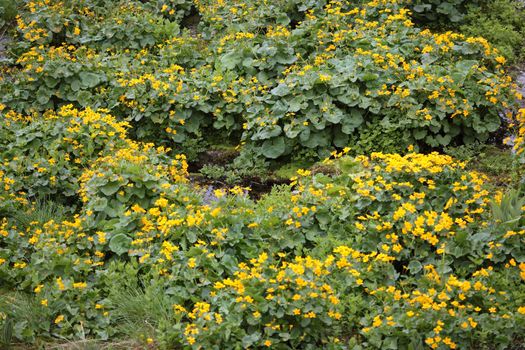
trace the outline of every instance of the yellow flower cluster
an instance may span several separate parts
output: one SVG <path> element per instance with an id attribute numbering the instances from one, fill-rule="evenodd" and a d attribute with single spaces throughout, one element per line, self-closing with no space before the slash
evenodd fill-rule
<path id="1" fill-rule="evenodd" d="M 301 328 L 302 320 L 311 320 L 325 319 L 340 320 L 343 316 L 339 311 L 341 302 L 334 287 L 328 283 L 330 276 L 343 273 L 353 279 L 356 287 L 362 286 L 364 277 L 375 265 L 392 261 L 393 258 L 380 254 L 365 254 L 346 246 L 341 246 L 334 249 L 334 255 L 329 255 L 323 260 L 310 257 L 296 257 L 290 262 L 284 261 L 275 264 L 265 252 L 245 263 L 239 264 L 238 269 L 231 278 L 227 278 L 213 284 L 212 303 L 201 301 L 194 304 L 192 311 L 188 311 L 179 305 L 174 305 L 174 312 L 179 315 L 186 315 L 188 319 L 184 334 L 186 342 L 190 345 L 198 342 L 198 338 L 209 332 L 216 325 L 220 325 L 223 319 L 231 317 L 230 312 L 241 312 L 256 320 L 267 329 L 267 337 L 262 344 L 273 341 L 271 337 L 276 332 Z M 234 301 L 234 306 L 227 314 L 213 306 L 225 299 Z M 284 321 L 275 317 L 273 313 L 280 309 L 292 320 Z M 284 259 L 285 254 L 278 254 Z M 309 336 L 304 332 L 303 337 Z"/>
<path id="2" fill-rule="evenodd" d="M 517 134 L 513 140 L 507 139 L 506 142 L 508 143 L 512 142 L 512 148 L 514 152 L 518 157 L 518 158 L 523 159 L 522 163 L 525 162 L 525 109 L 520 109 L 517 114 L 516 117 L 517 130 Z"/>

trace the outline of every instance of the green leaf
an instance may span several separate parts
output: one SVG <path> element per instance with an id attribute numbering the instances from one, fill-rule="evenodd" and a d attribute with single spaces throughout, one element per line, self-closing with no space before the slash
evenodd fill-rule
<path id="1" fill-rule="evenodd" d="M 92 205 L 93 210 L 100 212 L 104 211 L 106 208 L 108 204 L 108 202 L 106 198 L 97 198 L 97 199 L 93 201 L 93 207 Z"/>
<path id="2" fill-rule="evenodd" d="M 433 7 L 429 4 L 421 4 L 413 6 L 413 10 L 416 12 L 421 13 L 431 9 Z"/>
<path id="3" fill-rule="evenodd" d="M 277 23 L 284 26 L 289 24 L 290 23 L 290 19 L 285 13 L 281 13 L 276 19 L 276 23 Z"/>
<path id="4" fill-rule="evenodd" d="M 59 81 L 58 80 L 54 78 L 49 76 L 45 76 L 44 79 L 44 81 L 47 87 L 50 88 L 55 88 Z"/>
<path id="5" fill-rule="evenodd" d="M 262 154 L 266 157 L 271 159 L 275 159 L 282 155 L 285 152 L 286 148 L 285 142 L 283 137 L 277 137 L 279 138 L 270 139 L 265 141 L 262 146 Z"/>
<path id="6" fill-rule="evenodd" d="M 286 84 L 282 83 L 270 91 L 271 94 L 277 96 L 281 97 L 286 95 L 289 94 L 290 90 L 290 89 Z"/>
<path id="7" fill-rule="evenodd" d="M 341 131 L 346 134 L 348 135 L 350 134 L 363 123 L 364 119 L 362 113 L 359 109 L 352 109 L 352 110 L 342 121 L 342 126 Z"/>
<path id="8" fill-rule="evenodd" d="M 84 107 L 88 106 L 91 98 L 91 94 L 89 91 L 83 90 L 81 91 L 79 91 L 76 97 L 77 100 L 80 105 Z"/>
<path id="9" fill-rule="evenodd" d="M 274 138 L 278 136 L 282 133 L 282 128 L 278 125 L 272 125 L 265 128 L 256 134 L 253 139 L 257 136 L 257 139 L 263 140 L 264 139 L 270 139 Z"/>
<path id="10" fill-rule="evenodd" d="M 297 96 L 292 99 L 288 101 L 288 112 L 296 112 L 303 108 L 304 98 L 301 96 Z M 307 105 L 308 104 L 305 104 L 305 108 Z"/>
<path id="11" fill-rule="evenodd" d="M 38 103 L 44 105 L 48 103 L 50 99 L 50 93 L 45 87 L 41 87 L 36 93 L 36 98 Z"/>
<path id="12" fill-rule="evenodd" d="M 101 192 L 105 195 L 107 196 L 111 196 L 112 195 L 118 191 L 120 187 L 120 183 L 118 182 L 111 182 L 101 187 L 100 188 Z"/>
<path id="13" fill-rule="evenodd" d="M 362 75 L 362 80 L 366 82 L 371 81 L 377 80 L 379 77 L 379 75 L 374 73 L 366 73 Z"/>
<path id="14" fill-rule="evenodd" d="M 451 140 L 452 139 L 450 135 L 446 134 L 448 135 L 441 136 L 443 135 L 438 135 L 435 137 L 438 143 L 441 145 L 445 146 L 449 144 Z"/>
<path id="15" fill-rule="evenodd" d="M 416 274 L 421 271 L 423 267 L 421 263 L 420 262 L 416 260 L 411 260 L 408 266 L 408 268 L 412 274 Z"/>
<path id="16" fill-rule="evenodd" d="M 349 138 L 348 134 L 343 133 L 341 130 L 337 129 L 336 129 L 334 133 L 333 142 L 336 147 L 342 148 L 348 145 L 349 139 Z"/>
<path id="17" fill-rule="evenodd" d="M 197 236 L 195 232 L 196 231 L 190 230 L 186 232 L 186 236 L 187 240 L 191 243 L 195 243 L 197 240 Z"/>
<path id="18" fill-rule="evenodd" d="M 4 345 L 6 349 L 9 349 L 13 337 L 13 333 L 14 323 L 12 319 L 8 317 L 4 322 L 4 323 L 2 331 L 2 337 L 0 337 L 0 345 Z"/>
<path id="19" fill-rule="evenodd" d="M 221 260 L 221 265 L 227 269 L 231 271 L 233 271 L 237 268 L 238 264 L 237 260 L 234 256 L 227 254 L 225 254 Z"/>
<path id="20" fill-rule="evenodd" d="M 427 134 L 427 129 L 415 129 L 417 130 L 413 130 L 412 133 L 414 137 L 416 140 L 420 140 L 424 138 Z"/>
<path id="21" fill-rule="evenodd" d="M 88 72 L 80 72 L 79 75 L 80 80 L 83 87 L 92 88 L 98 85 L 101 81 L 100 76 L 94 73 Z"/>
<path id="22" fill-rule="evenodd" d="M 344 116 L 342 111 L 340 109 L 336 108 L 332 109 L 331 109 L 323 115 L 326 120 L 334 124 L 338 124 Z"/>
<path id="23" fill-rule="evenodd" d="M 81 82 L 77 79 L 73 79 L 70 84 L 70 87 L 73 92 L 78 92 L 80 90 L 81 86 Z"/>
<path id="24" fill-rule="evenodd" d="M 330 142 L 329 137 L 326 132 L 326 128 L 323 132 L 312 132 L 310 133 L 310 137 L 306 140 L 302 141 L 303 145 L 309 148 L 324 147 L 328 146 Z"/>
<path id="25" fill-rule="evenodd" d="M 132 240 L 131 238 L 124 234 L 120 233 L 121 234 L 117 234 L 110 239 L 109 246 L 110 250 L 119 255 L 125 253 L 130 249 Z"/>
<path id="26" fill-rule="evenodd" d="M 258 333 L 252 333 L 252 334 L 244 336 L 242 339 L 242 344 L 244 348 L 246 348 L 250 347 L 260 339 L 260 334 Z"/>
<path id="27" fill-rule="evenodd" d="M 241 63 L 242 59 L 241 55 L 237 52 L 236 51 L 232 51 L 220 57 L 220 62 L 222 63 L 223 67 L 230 70 L 234 69 L 237 65 L 237 64 Z"/>

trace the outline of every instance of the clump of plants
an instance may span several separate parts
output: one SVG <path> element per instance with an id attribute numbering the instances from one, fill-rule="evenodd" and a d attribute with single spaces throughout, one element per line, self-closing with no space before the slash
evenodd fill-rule
<path id="1" fill-rule="evenodd" d="M 476 37 L 484 37 L 493 45 L 507 58 L 514 63 L 519 63 L 520 58 L 523 58 L 523 21 L 525 17 L 525 9 L 522 2 L 514 0 L 476 1 L 452 0 L 419 0 L 412 3 L 411 7 L 415 18 L 424 25 L 437 30 L 458 30 L 466 35 Z"/>
<path id="2" fill-rule="evenodd" d="M 507 57 L 485 39 L 421 28 L 410 9 L 425 15 L 435 12 L 451 18 L 467 9 L 466 1 L 418 1 L 411 5 L 403 1 L 255 1 L 233 2 L 201 0 L 116 1 L 102 0 L 28 1 L 21 3 L 14 40 L 0 77 L 0 345 L 75 343 L 112 345 L 156 349 L 462 349 L 508 347 L 519 340 L 525 329 L 525 198 L 522 191 L 525 142 L 525 110 L 515 109 L 521 97 L 506 70 Z M 245 180 L 250 177 L 262 178 L 271 172 L 291 178 L 261 197 Z M 496 133 L 510 135 L 504 145 L 488 146 Z M 194 180 L 201 176 L 228 186 L 205 186 Z M 499 173 L 512 173 L 512 184 Z"/>
<path id="3" fill-rule="evenodd" d="M 1 0 L 0 3 L 0 29 L 4 28 L 4 27 L 12 22 L 15 18 L 17 14 L 17 9 L 16 2 L 13 0 Z"/>
<path id="4" fill-rule="evenodd" d="M 323 5 L 283 7 L 279 22 L 273 16 L 275 6 L 263 6 L 254 12 L 248 11 L 251 5 L 218 4 L 201 9 L 200 35 L 163 29 L 166 19 L 148 4 L 111 5 L 102 1 L 93 13 L 84 13 L 81 3 L 67 10 L 54 11 L 51 4 L 29 3 L 20 18 L 18 29 L 22 42 L 16 61 L 19 66 L 8 67 L 0 85 L 4 104 L 18 112 L 42 111 L 70 103 L 83 107 L 92 106 L 103 108 L 136 126 L 131 130 L 136 138 L 182 149 L 193 143 L 197 154 L 206 144 L 205 135 L 215 134 L 216 138 L 240 145 L 245 158 L 257 157 L 268 160 L 282 160 L 303 153 L 313 160 L 323 159 L 334 148 L 343 148 L 351 143 L 360 152 L 379 150 L 387 152 L 400 151 L 410 144 L 417 144 L 426 149 L 487 140 L 501 125 L 500 112 L 514 108 L 515 86 L 505 71 L 506 58 L 483 38 L 471 38 L 451 32 L 437 33 L 417 28 L 411 19 L 409 9 L 401 2 L 374 2 L 357 5 L 334 1 Z M 112 39 L 101 34 L 109 24 L 99 19 L 110 6 L 124 7 L 126 16 L 116 22 L 131 18 L 148 18 L 147 27 L 156 34 L 151 36 L 126 30 L 124 34 L 148 41 L 126 49 L 115 47 L 107 48 L 99 43 L 111 43 Z M 51 20 L 33 25 L 35 16 L 57 16 L 57 28 L 47 28 Z M 83 37 L 91 32 L 97 33 L 96 41 Z M 133 43 L 134 39 L 115 35 L 118 40 Z M 253 15 L 263 22 L 253 22 Z"/>
<path id="5" fill-rule="evenodd" d="M 74 340 L 86 335 L 102 339 L 132 335 L 147 343 L 166 348 L 175 346 L 235 348 L 239 346 L 268 347 L 319 347 L 344 348 L 352 344 L 381 349 L 386 344 L 422 344 L 465 348 L 472 342 L 507 344 L 520 333 L 524 320 L 522 280 L 525 267 L 522 250 L 524 209 L 521 197 L 489 193 L 482 175 L 464 170 L 465 164 L 444 155 L 410 153 L 406 155 L 375 153 L 370 156 L 349 157 L 337 152 L 326 163 L 338 170 L 331 175 L 300 170 L 291 187 L 278 189 L 258 202 L 251 201 L 243 189 L 217 190 L 210 197 L 179 178 L 166 177 L 160 182 L 159 195 L 144 202 L 134 187 L 149 182 L 151 174 L 123 172 L 124 188 L 109 183 L 97 187 L 102 193 L 80 210 L 79 215 L 55 220 L 41 216 L 26 226 L 11 218 L 3 219 L 1 228 L 0 279 L 27 298 L 34 308 L 30 321 L 22 309 L 1 309 L 13 325 L 13 338 L 28 341 L 57 334 Z M 152 159 L 149 169 L 161 172 L 168 163 L 123 149 L 127 156 L 142 162 Z M 85 170 L 90 179 L 98 178 L 97 172 L 124 166 L 117 157 L 105 166 L 101 159 L 93 170 Z M 102 195 L 119 200 L 128 210 L 114 212 L 114 205 L 97 206 Z M 131 320 L 151 319 L 155 328 Z M 95 188 L 91 179 L 83 185 Z"/>

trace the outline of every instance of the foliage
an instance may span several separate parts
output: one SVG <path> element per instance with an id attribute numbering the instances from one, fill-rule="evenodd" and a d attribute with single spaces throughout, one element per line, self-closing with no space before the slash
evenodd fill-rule
<path id="1" fill-rule="evenodd" d="M 4 161 L 1 165 L 4 174 L 12 179 L 18 186 L 15 190 L 24 190 L 31 196 L 43 196 L 47 195 L 74 196 L 78 190 L 78 178 L 86 166 L 100 154 L 106 154 L 116 147 L 122 147 L 126 142 L 127 122 L 118 122 L 110 115 L 95 112 L 89 108 L 83 111 L 79 111 L 69 106 L 65 106 L 56 112 L 50 112 L 32 117 L 26 117 L 10 112 L 4 115 L 0 122 L 0 128 L 2 148 L 0 152 Z"/>
<path id="2" fill-rule="evenodd" d="M 443 155 L 410 153 L 405 156 L 378 153 L 352 158 L 338 152 L 325 162 L 336 169 L 334 176 L 300 170 L 293 186 L 274 191 L 257 203 L 248 199 L 243 189 L 218 190 L 213 193 L 197 192 L 184 179 L 184 163 L 175 166 L 175 177 L 168 172 L 172 164 L 153 148 L 145 147 L 143 153 L 125 148 L 111 158 L 99 158 L 81 177 L 80 197 L 89 199 L 78 215 L 72 219 L 35 221 L 25 228 L 5 217 L 0 234 L 0 279 L 36 297 L 34 307 L 45 321 L 30 326 L 14 312 L 3 310 L 21 332 L 15 333 L 16 338 L 30 340 L 37 335 L 60 334 L 71 339 L 87 335 L 106 339 L 122 333 L 150 339 L 160 347 L 223 348 L 275 346 L 281 348 L 341 348 L 355 344 L 373 348 L 416 346 L 420 344 L 465 348 L 472 342 L 507 344 L 524 324 L 522 283 L 524 263 L 522 248 L 525 229 L 522 221 L 499 219 L 507 209 L 507 197 L 490 198 L 482 175 L 464 170 L 465 164 Z M 102 198 L 125 207 L 114 212 L 94 205 Z M 161 186 L 143 196 L 134 191 L 150 181 Z M 513 203 L 513 216 L 523 217 L 525 207 Z M 136 324 L 142 318 L 152 319 L 151 328 Z M 132 170 L 135 163 L 150 170 L 138 174 Z M 100 177 L 104 183 L 92 182 Z"/>
<path id="3" fill-rule="evenodd" d="M 514 63 L 523 57 L 523 22 L 525 15 L 523 3 L 515 0 L 474 1 L 458 0 L 418 0 L 413 2 L 411 6 L 415 19 L 425 25 L 438 30 L 458 30 L 465 35 L 485 38 L 507 58 Z"/>
<path id="4" fill-rule="evenodd" d="M 456 159 L 467 162 L 467 168 L 484 174 L 488 176 L 490 182 L 497 186 L 506 186 L 510 188 L 515 187 L 520 181 L 520 167 L 516 162 L 516 158 L 508 147 L 502 147 L 502 145 L 490 145 L 478 143 L 479 144 L 464 145 L 456 147 L 448 147 L 444 148 L 444 152 Z"/>
<path id="5" fill-rule="evenodd" d="M 247 152 L 244 152 L 235 159 L 233 163 L 224 166 L 213 164 L 206 164 L 200 169 L 199 173 L 205 177 L 211 180 L 231 186 L 233 186 L 247 180 L 253 179 L 257 181 L 267 181 L 269 176 L 268 162 L 261 158 Z"/>
<path id="6" fill-rule="evenodd" d="M 124 147 L 117 150 L 112 154 L 97 159 L 91 163 L 91 169 L 84 171 L 80 178 L 80 188 L 78 192 L 84 205 L 84 209 L 89 217 L 93 214 L 95 222 L 102 221 L 122 216 L 134 205 L 140 208 L 150 208 L 154 202 L 161 201 L 160 197 L 165 193 L 172 190 L 170 182 L 186 182 L 187 166 L 184 156 L 179 155 L 167 166 L 158 159 L 164 155 L 165 149 L 154 149 L 152 144 L 142 144 L 130 142 L 128 147 Z M 114 226 L 113 221 L 108 224 Z"/>
<path id="7" fill-rule="evenodd" d="M 423 21 L 433 23 L 431 24 L 442 26 L 448 26 L 459 23 L 463 20 L 467 12 L 469 5 L 478 6 L 484 1 L 476 0 L 416 0 L 412 2 L 412 8 L 416 18 Z"/>
<path id="8" fill-rule="evenodd" d="M 177 36 L 177 19 L 166 19 L 153 1 L 145 4 L 97 1 L 90 13 L 85 11 L 85 1 L 74 0 L 74 5 L 64 9 L 58 4 L 28 2 L 17 28 L 22 39 L 15 60 L 20 67 L 11 66 L 6 70 L 0 87 L 3 103 L 18 112 L 29 113 L 72 103 L 81 107 L 107 108 L 111 113 L 132 123 L 134 135 L 139 139 L 182 148 L 191 140 L 199 150 L 204 136 L 213 133 L 217 138 L 242 144 L 242 153 L 273 160 L 304 153 L 314 160 L 324 157 L 335 147 L 341 148 L 353 143 L 359 151 L 381 150 L 387 152 L 399 152 L 411 143 L 433 148 L 485 140 L 500 127 L 500 111 L 514 106 L 513 83 L 503 70 L 505 59 L 482 38 L 470 38 L 451 32 L 438 34 L 415 27 L 403 3 L 384 1 L 354 5 L 346 2 L 299 4 L 265 4 L 254 11 L 250 4 L 239 6 L 233 3 L 197 3 L 201 16 L 199 36 L 186 31 Z M 114 8 L 118 19 L 103 15 Z M 129 48 L 119 48 L 114 42 L 127 42 Z M 127 28 L 127 18 L 132 18 L 133 30 Z M 145 21 L 145 30 L 134 21 Z M 113 26 L 121 22 L 113 36 Z"/>
<path id="9" fill-rule="evenodd" d="M 514 135 L 505 141 L 512 146 L 512 149 L 515 154 L 517 159 L 520 164 L 525 164 L 525 109 L 520 109 L 516 116 L 515 127 L 516 131 Z"/>
<path id="10" fill-rule="evenodd" d="M 162 15 L 163 6 L 172 1 L 153 1 L 145 3 L 139 2 L 100 0 L 81 0 L 77 1 L 65 0 L 66 1 L 42 2 L 24 1 L 26 11 L 24 15 L 18 18 L 18 29 L 24 41 L 18 45 L 23 50 L 35 45 L 47 44 L 56 46 L 66 42 L 76 45 L 86 45 L 105 49 L 124 44 L 129 48 L 138 49 L 155 45 L 156 42 L 164 40 L 178 33 L 179 28 L 177 22 L 169 20 Z M 167 14 L 177 7 L 172 5 Z"/>
<path id="11" fill-rule="evenodd" d="M 38 343 L 42 341 L 103 341 L 125 338 L 142 348 L 189 349 L 441 349 L 506 348 L 525 331 L 525 204 L 522 191 L 495 189 L 485 174 L 523 168 L 525 111 L 514 111 L 520 97 L 505 70 L 506 59 L 483 38 L 469 38 L 453 32 L 437 33 L 416 26 L 404 1 L 189 1 L 82 0 L 40 1 L 24 0 L 9 57 L 2 69 L 0 116 L 0 342 Z M 280 173 L 294 172 L 292 179 L 255 201 L 246 187 L 212 188 L 195 184 L 186 158 L 204 160 L 220 144 L 233 145 L 225 161 L 209 162 L 201 172 L 221 182 L 259 175 L 289 161 Z M 497 164 L 488 146 L 483 149 L 485 159 L 469 166 L 463 159 L 480 157 L 481 148 L 471 145 L 486 141 L 504 120 L 512 123 L 507 131 L 513 165 Z M 296 168 L 324 158 L 308 170 Z M 446 151 L 457 158 L 435 151 L 447 145 Z"/>
<path id="12" fill-rule="evenodd" d="M 525 32 L 523 28 L 523 22 L 525 19 L 525 8 L 521 2 L 512 0 L 497 0 L 495 1 L 488 1 L 479 6 L 470 6 L 464 21 L 460 29 L 465 35 L 474 36 L 483 36 L 491 43 L 506 57 L 514 63 L 518 63 L 520 59 L 524 57 L 523 43 L 524 44 L 523 36 Z"/>
<path id="13" fill-rule="evenodd" d="M 7 24 L 8 24 L 14 20 L 17 14 L 17 9 L 16 4 L 14 0 L 0 0 L 0 28 L 2 28 Z"/>

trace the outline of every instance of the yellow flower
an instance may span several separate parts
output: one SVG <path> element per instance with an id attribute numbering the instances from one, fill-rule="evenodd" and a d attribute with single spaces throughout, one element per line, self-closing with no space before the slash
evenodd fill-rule
<path id="1" fill-rule="evenodd" d="M 96 233 L 98 237 L 98 240 L 100 244 L 104 244 L 106 241 L 106 234 L 104 232 L 100 231 L 96 232 Z"/>
<path id="2" fill-rule="evenodd" d="M 270 347 L 272 344 L 273 343 L 269 340 L 266 340 L 264 343 L 265 346 Z"/>
<path id="3" fill-rule="evenodd" d="M 58 324 L 64 320 L 64 316 L 63 315 L 59 315 L 59 317 L 58 315 L 54 321 L 55 324 Z"/>
<path id="4" fill-rule="evenodd" d="M 381 326 L 383 321 L 382 320 L 380 316 L 375 316 L 373 322 L 373 327 L 377 327 Z"/>
<path id="5" fill-rule="evenodd" d="M 211 216 L 213 217 L 217 217 L 221 211 L 221 207 L 217 207 L 213 209 L 210 213 Z"/>
<path id="6" fill-rule="evenodd" d="M 429 45 L 425 46 L 421 52 L 424 54 L 429 53 L 433 51 L 433 47 Z"/>
<path id="7" fill-rule="evenodd" d="M 219 198 L 223 197 L 226 193 L 225 191 L 221 189 L 218 189 L 214 191 L 214 196 L 218 198 Z"/>
<path id="8" fill-rule="evenodd" d="M 135 212 L 136 213 L 143 213 L 147 212 L 140 206 L 141 205 L 135 204 L 131 207 L 131 210 Z"/>
<path id="9" fill-rule="evenodd" d="M 60 291 L 61 291 L 65 290 L 65 286 L 63 282 L 61 277 L 58 277 L 56 280 L 57 286 Z"/>
<path id="10" fill-rule="evenodd" d="M 332 77 L 330 75 L 324 74 L 320 73 L 322 74 L 319 74 L 319 78 L 321 82 L 326 82 L 330 81 Z"/>
<path id="11" fill-rule="evenodd" d="M 87 283 L 85 282 L 76 282 L 78 283 L 73 283 L 73 287 L 77 289 L 85 289 L 87 287 Z"/>

